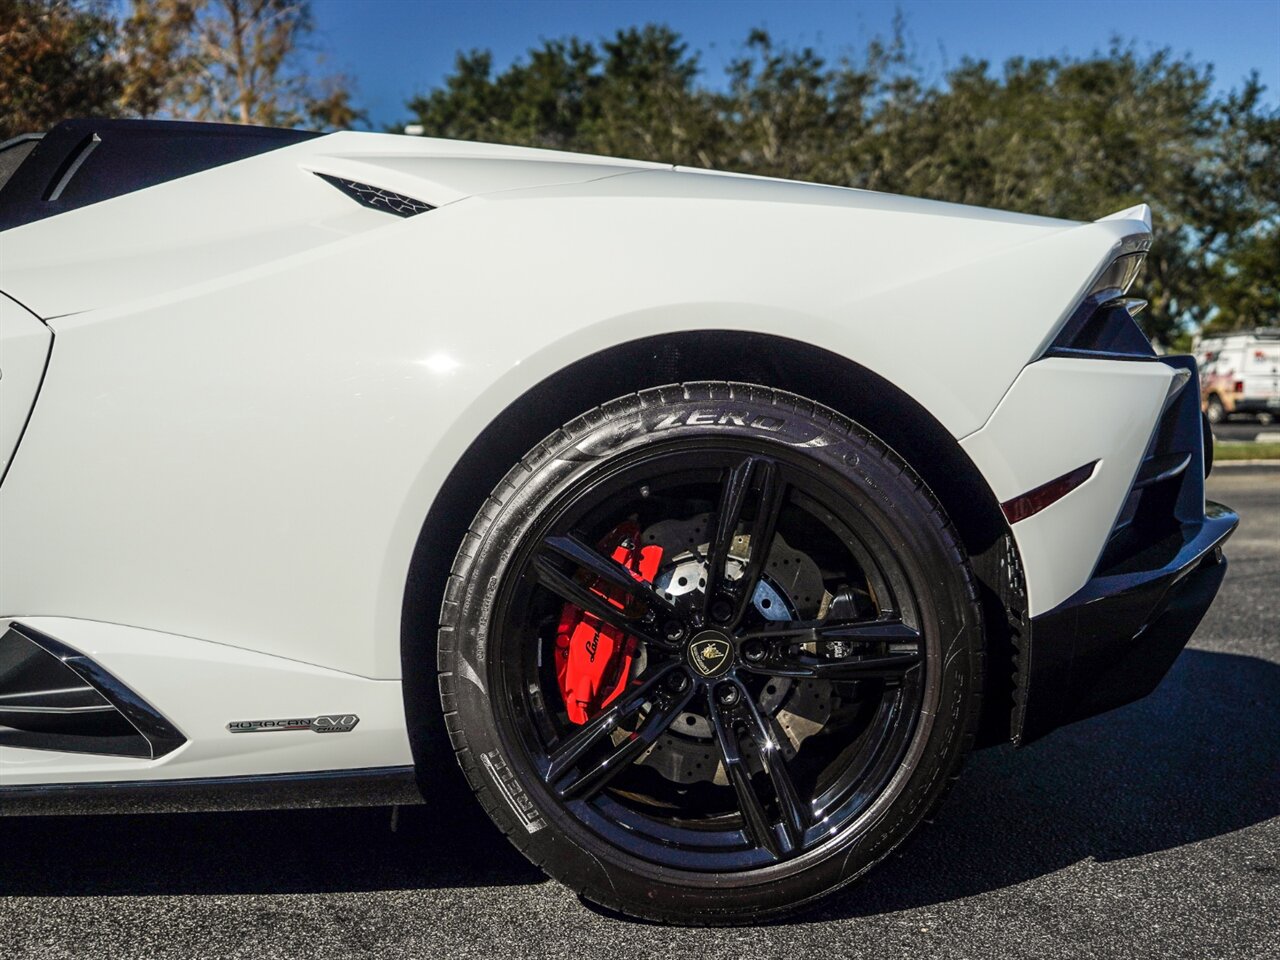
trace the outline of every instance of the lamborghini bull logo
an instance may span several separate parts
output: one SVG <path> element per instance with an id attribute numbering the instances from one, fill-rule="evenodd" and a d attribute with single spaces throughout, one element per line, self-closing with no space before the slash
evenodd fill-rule
<path id="1" fill-rule="evenodd" d="M 689 647 L 689 661 L 696 671 L 704 677 L 710 677 L 719 674 L 729 665 L 732 648 L 730 642 L 722 637 L 703 634 L 695 638 Z"/>

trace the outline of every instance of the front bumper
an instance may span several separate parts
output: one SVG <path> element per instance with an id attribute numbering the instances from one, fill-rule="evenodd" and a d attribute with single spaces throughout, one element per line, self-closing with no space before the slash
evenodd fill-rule
<path id="1" fill-rule="evenodd" d="M 1238 516 L 1226 507 L 1204 500 L 1204 481 L 1212 452 L 1200 409 L 1196 365 L 1191 357 L 1167 357 L 1158 361 L 1182 372 L 1182 386 L 1171 393 L 1152 435 L 1125 504 L 1090 579 L 1069 598 L 1030 620 L 1018 645 L 1018 687 L 1013 726 L 1014 741 L 1024 745 L 1062 725 L 1135 701 L 1155 689 L 1189 640 L 1216 595 L 1227 569 L 1221 546 L 1238 525 Z"/>

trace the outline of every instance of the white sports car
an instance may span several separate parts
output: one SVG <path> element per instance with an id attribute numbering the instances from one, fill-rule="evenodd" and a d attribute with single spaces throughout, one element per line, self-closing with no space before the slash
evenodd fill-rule
<path id="1" fill-rule="evenodd" d="M 1127 296 L 1151 237 L 1145 205 L 1082 224 L 837 188 L 590 156 L 379 134 L 301 132 L 179 123 L 78 120 L 0 145 L 0 631 L 0 814 L 444 801 L 454 753 L 484 808 L 527 857 L 589 899 L 632 914 L 683 924 L 755 921 L 802 908 L 883 860 L 930 813 L 973 746 L 1029 740 L 1152 691 L 1192 633 L 1221 584 L 1234 513 L 1203 498 L 1209 456 L 1193 359 L 1157 356 L 1131 317 L 1143 303 Z"/>

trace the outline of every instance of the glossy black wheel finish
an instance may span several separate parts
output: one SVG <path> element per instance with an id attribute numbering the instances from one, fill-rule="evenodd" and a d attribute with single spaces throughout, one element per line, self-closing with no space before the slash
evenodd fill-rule
<path id="1" fill-rule="evenodd" d="M 635 914 L 674 922 L 733 923 L 791 912 L 854 878 L 883 857 L 912 830 L 949 784 L 971 742 L 980 698 L 982 628 L 971 579 L 946 517 L 914 474 L 874 439 L 829 411 L 781 392 L 741 385 L 697 384 L 644 392 L 591 412 L 535 448 L 495 491 L 460 549 L 447 589 L 439 638 L 442 694 L 447 724 L 464 770 L 492 817 L 533 861 L 592 900 Z M 553 643 L 566 604 L 584 609 L 635 640 L 637 654 L 621 693 L 581 725 L 570 723 L 556 679 Z M 665 547 L 662 567 L 653 584 L 641 583 L 612 559 L 610 535 L 624 519 Z M 800 733 L 790 705 L 804 693 L 812 723 Z M 615 607 L 593 589 L 603 583 L 627 598 Z"/>
<path id="2" fill-rule="evenodd" d="M 653 443 L 571 490 L 528 539 L 494 605 L 495 655 L 505 667 L 498 680 L 499 716 L 511 718 L 506 731 L 557 801 L 610 845 L 657 865 L 714 873 L 764 866 L 817 848 L 866 810 L 893 773 L 918 720 L 927 668 L 924 640 L 915 626 L 915 601 L 890 546 L 842 489 L 814 471 L 804 455 L 750 436 L 712 443 L 678 440 Z M 556 617 L 566 602 L 587 610 L 643 645 L 643 668 L 633 672 L 626 691 L 582 727 L 569 723 L 548 665 L 551 661 Z M 674 599 L 638 580 L 593 545 L 623 518 L 639 518 L 642 526 L 704 514 L 710 518 L 705 541 L 689 551 L 705 559 L 706 585 Z M 857 590 L 869 607 L 862 616 L 801 620 L 767 620 L 753 604 L 778 533 L 796 550 L 806 552 L 806 533 L 816 534 L 830 592 Z M 783 729 L 761 706 L 770 684 L 779 679 L 816 685 L 845 705 L 845 722 L 831 722 L 789 762 L 783 755 Z M 718 774 L 695 789 L 678 791 L 639 761 L 682 716 L 704 720 L 712 734 L 706 744 Z M 596 576 L 627 594 L 626 607 L 620 610 L 583 584 Z"/>

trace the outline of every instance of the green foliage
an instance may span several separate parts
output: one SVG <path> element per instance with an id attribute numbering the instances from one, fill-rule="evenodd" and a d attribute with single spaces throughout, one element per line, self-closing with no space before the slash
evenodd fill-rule
<path id="1" fill-rule="evenodd" d="M 964 60 L 937 84 L 927 83 L 905 55 L 901 39 L 871 43 L 861 59 L 830 63 L 813 50 L 778 47 L 763 30 L 752 31 L 720 89 L 701 85 L 698 57 L 667 27 L 649 25 L 594 44 L 575 38 L 545 42 L 502 72 L 495 72 L 490 54 L 477 50 L 460 56 L 443 86 L 410 100 L 407 108 L 430 135 L 610 154 L 866 188 L 1085 221 L 1142 202 L 1152 204 L 1157 235 L 1140 285 L 1151 306 L 1139 317 L 1150 335 L 1170 346 L 1204 323 L 1214 330 L 1252 326 L 1277 315 L 1280 266 L 1280 113 L 1265 106 L 1256 77 L 1226 98 L 1213 94 L 1211 69 L 1165 50 L 1145 55 L 1117 41 L 1105 52 L 1082 58 L 1013 58 L 997 69 L 985 61 Z"/>
<path id="2" fill-rule="evenodd" d="M 104 0 L 0 0 L 0 140 L 18 132 L 41 131 L 71 116 L 159 116 L 290 126 L 303 124 L 324 128 L 348 127 L 364 116 L 353 104 L 350 83 L 341 75 L 319 73 L 307 44 L 314 31 L 310 0 L 130 0 L 127 7 Z"/>
<path id="3" fill-rule="evenodd" d="M 1214 461 L 1243 460 L 1280 460 L 1280 443 L 1272 442 L 1215 442 L 1214 449 Z"/>
<path id="4" fill-rule="evenodd" d="M 495 76 L 489 52 L 460 53 L 444 86 L 411 100 L 407 106 L 434 136 L 515 144 L 679 162 L 706 162 L 722 133 L 707 95 L 694 89 L 699 63 L 674 33 L 664 27 L 622 30 L 598 49 L 577 39 L 547 42 L 531 52 L 527 62 L 517 63 Z"/>
<path id="5" fill-rule="evenodd" d="M 308 125 L 327 128 L 347 127 L 363 116 L 352 104 L 350 85 L 341 75 L 314 76 L 306 45 L 315 28 L 310 0 L 132 0 L 132 14 L 124 24 L 123 51 L 136 87 L 152 94 L 153 103 L 137 95 L 127 105 L 143 116 L 158 112 L 202 120 L 282 126 Z"/>
<path id="6" fill-rule="evenodd" d="M 0 0 L 0 142 L 21 133 L 40 131 L 71 115 L 115 115 L 124 73 L 111 54 L 116 31 L 104 4 L 55 0 Z"/>

